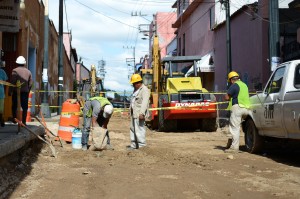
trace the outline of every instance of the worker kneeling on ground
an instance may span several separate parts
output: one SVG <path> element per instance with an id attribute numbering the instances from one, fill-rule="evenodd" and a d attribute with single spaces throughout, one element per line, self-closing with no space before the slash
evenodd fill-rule
<path id="1" fill-rule="evenodd" d="M 82 150 L 87 150 L 88 148 L 89 134 L 92 133 L 92 139 L 93 147 L 96 149 L 100 150 L 109 149 L 113 149 L 110 143 L 109 132 L 108 134 L 107 126 L 111 117 L 113 113 L 113 107 L 112 105 L 107 98 L 101 97 L 93 97 L 86 101 L 83 110 L 83 115 L 84 119 L 83 123 L 82 142 Z"/>

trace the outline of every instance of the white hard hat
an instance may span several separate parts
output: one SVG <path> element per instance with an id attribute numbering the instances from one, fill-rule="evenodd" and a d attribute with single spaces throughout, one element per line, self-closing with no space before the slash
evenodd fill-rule
<path id="1" fill-rule="evenodd" d="M 103 115 L 104 118 L 108 118 L 112 115 L 113 111 L 113 106 L 109 104 L 110 105 L 106 105 L 104 108 Z"/>
<path id="2" fill-rule="evenodd" d="M 16 61 L 17 64 L 25 65 L 26 64 L 26 60 L 23 56 L 19 56 Z"/>

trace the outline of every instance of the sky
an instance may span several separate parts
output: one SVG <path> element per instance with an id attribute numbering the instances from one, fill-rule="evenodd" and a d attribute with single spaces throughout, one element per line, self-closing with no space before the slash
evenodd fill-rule
<path id="1" fill-rule="evenodd" d="M 135 52 L 136 64 L 144 55 L 149 53 L 149 40 L 143 40 L 143 34 L 139 32 L 139 24 L 143 31 L 153 19 L 153 15 L 157 12 L 174 12 L 173 5 L 176 0 L 64 0 L 64 19 L 63 17 L 64 32 L 72 31 L 72 47 L 76 49 L 78 57 L 82 59 L 84 65 L 88 68 L 93 64 L 98 66 L 98 61 L 103 60 L 107 63 L 105 67 L 106 73 L 104 84 L 104 88 L 119 91 L 133 91 L 132 87 L 129 83 L 130 72 L 128 67 L 128 63 L 133 65 L 133 62 L 126 63 L 126 59 L 131 61 Z M 59 22 L 59 0 L 48 0 L 49 8 L 49 19 L 53 21 L 57 31 Z"/>
<path id="2" fill-rule="evenodd" d="M 129 70 L 126 60 L 132 60 L 134 52 L 136 64 L 140 58 L 149 53 L 149 40 L 143 40 L 143 34 L 139 32 L 139 26 L 143 31 L 153 19 L 153 14 L 160 12 L 173 12 L 177 11 L 171 7 L 176 0 L 64 0 L 64 15 L 63 20 L 64 28 L 64 32 L 72 31 L 72 47 L 76 49 L 78 57 L 82 59 L 84 65 L 88 68 L 93 64 L 98 66 L 98 61 L 103 60 L 107 63 L 105 67 L 106 73 L 104 84 L 104 88 L 119 91 L 133 91 L 132 87 L 129 83 L 129 78 L 133 69 Z M 59 0 L 48 0 L 49 4 L 49 19 L 52 20 L 58 32 L 58 20 Z M 291 0 L 279 0 L 280 7 L 286 7 Z M 240 3 L 249 3 L 249 0 L 241 0 Z M 133 66 L 133 61 L 129 63 Z"/>

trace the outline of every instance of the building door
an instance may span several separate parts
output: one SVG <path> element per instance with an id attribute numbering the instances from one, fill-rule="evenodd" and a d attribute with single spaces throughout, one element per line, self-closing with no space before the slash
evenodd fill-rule
<path id="1" fill-rule="evenodd" d="M 31 71 L 32 75 L 32 79 L 33 83 L 31 91 L 34 92 L 32 96 L 32 100 L 31 102 L 32 106 L 31 109 L 31 113 L 35 113 L 35 100 L 37 96 L 35 94 L 35 90 L 37 87 L 38 86 L 36 82 L 36 48 L 29 47 L 28 52 L 28 65 L 27 65 L 29 70 Z"/>
<path id="2" fill-rule="evenodd" d="M 11 33 L 5 32 L 3 33 L 2 42 L 2 46 L 4 53 L 5 68 L 4 69 L 8 77 L 8 82 L 12 81 L 11 80 L 11 74 L 13 69 L 17 67 L 16 60 L 17 56 L 17 39 L 18 33 Z M 9 87 L 5 85 L 5 94 L 6 96 L 4 102 L 4 120 L 7 121 L 12 117 L 12 98 L 9 94 Z"/>

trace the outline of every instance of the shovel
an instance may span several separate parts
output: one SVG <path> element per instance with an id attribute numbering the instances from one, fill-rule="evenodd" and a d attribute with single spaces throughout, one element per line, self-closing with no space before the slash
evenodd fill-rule
<path id="1" fill-rule="evenodd" d="M 44 123 L 42 123 L 38 117 L 34 116 L 34 117 L 45 129 L 46 130 L 55 137 L 57 137 L 59 140 L 62 148 L 63 148 L 63 144 L 60 137 L 59 136 L 54 134 L 50 129 L 48 129 Z"/>
<path id="2" fill-rule="evenodd" d="M 135 141 L 136 149 L 139 149 L 139 145 L 136 133 L 135 126 L 135 120 L 134 122 L 135 119 L 133 117 L 132 115 L 132 118 L 133 130 Z"/>
<path id="3" fill-rule="evenodd" d="M 34 135 L 39 139 L 41 140 L 49 146 L 51 150 L 52 154 L 55 158 L 57 157 L 56 152 L 56 151 L 53 145 L 50 144 L 52 143 L 50 143 L 34 132 L 20 121 L 18 119 L 14 118 L 17 123 L 21 126 L 25 128 L 26 130 Z"/>

